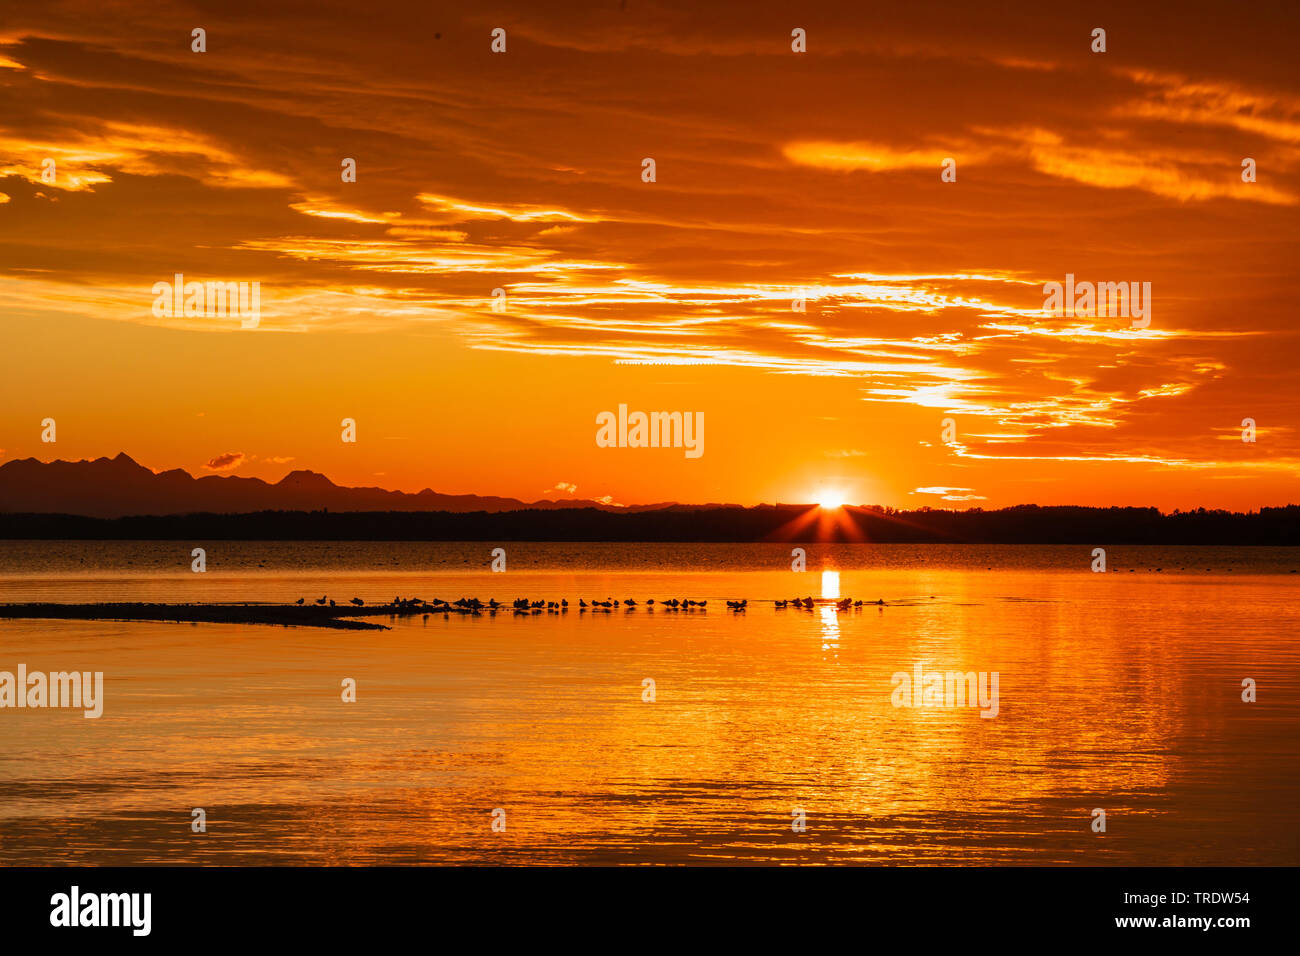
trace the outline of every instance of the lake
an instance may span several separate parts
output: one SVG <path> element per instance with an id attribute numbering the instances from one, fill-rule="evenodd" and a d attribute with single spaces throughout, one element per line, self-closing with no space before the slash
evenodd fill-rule
<path id="1" fill-rule="evenodd" d="M 239 625 L 0 620 L 0 670 L 104 672 L 104 716 L 92 721 L 76 710 L 0 709 L 0 864 L 755 863 L 1217 865 L 1300 864 L 1300 608 L 1300 549 L 1106 547 L 1107 573 L 1093 573 L 1089 546 L 806 545 L 807 571 L 792 571 L 790 545 L 504 544 L 506 572 L 490 572 L 492 544 L 476 543 L 0 541 L 0 601 L 269 601 L 400 597 L 569 600 L 567 613 L 380 617 L 388 632 Z M 999 675 L 996 717 L 969 706 L 897 706 L 895 674 L 921 670 Z M 884 600 L 861 608 L 776 609 L 773 598 Z M 612 612 L 579 610 L 577 601 L 636 599 Z M 709 601 L 706 610 L 664 610 L 671 598 Z M 192 547 L 206 549 L 207 572 L 191 572 Z M 205 810 L 207 832 L 191 832 L 192 809 Z M 355 681 L 356 702 L 341 699 L 344 679 Z M 1255 681 L 1256 701 L 1242 701 L 1244 679 Z M 1095 810 L 1105 811 L 1105 832 L 1094 831 Z"/>

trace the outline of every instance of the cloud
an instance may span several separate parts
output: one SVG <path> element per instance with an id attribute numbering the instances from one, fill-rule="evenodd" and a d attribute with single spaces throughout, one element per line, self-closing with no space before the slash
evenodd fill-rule
<path id="1" fill-rule="evenodd" d="M 987 500 L 986 496 L 977 495 L 973 493 L 973 489 L 941 486 L 933 487 L 917 487 L 913 493 L 918 494 L 936 495 L 941 497 L 941 500 L 950 501 L 962 501 Z"/>
<path id="2" fill-rule="evenodd" d="M 69 191 L 90 190 L 113 181 L 114 175 L 157 176 L 173 174 L 191 177 L 211 187 L 286 188 L 292 181 L 278 172 L 255 167 L 206 133 L 179 127 L 108 121 L 88 121 L 83 129 L 64 131 L 59 138 L 29 139 L 0 131 L 0 154 L 9 158 L 9 165 L 0 166 L 0 176 L 19 176 L 32 183 Z M 45 159 L 55 160 L 55 179 L 46 184 L 41 177 Z"/>
<path id="3" fill-rule="evenodd" d="M 784 156 L 793 163 L 839 171 L 867 170 L 876 171 L 907 169 L 933 169 L 937 176 L 944 159 L 954 156 L 952 152 L 941 148 L 909 149 L 901 150 L 885 144 L 855 141 L 849 142 L 798 142 L 787 144 L 782 150 Z M 983 159 L 983 155 L 976 157 L 964 152 L 960 159 L 962 165 L 967 161 Z"/>
<path id="4" fill-rule="evenodd" d="M 231 453 L 225 453 L 212 458 L 206 463 L 205 468 L 212 471 L 226 471 L 235 469 L 241 464 L 245 457 L 244 453 L 240 452 L 235 452 Z"/>
<path id="5" fill-rule="evenodd" d="M 930 171 L 937 181 L 944 159 L 955 159 L 960 174 L 970 167 L 992 166 L 1017 167 L 1103 189 L 1136 189 L 1182 202 L 1228 199 L 1284 205 L 1300 204 L 1298 194 L 1263 182 L 1245 183 L 1239 179 L 1240 165 L 1225 166 L 1223 154 L 1178 142 L 1154 141 L 1142 130 L 1116 129 L 1105 138 L 1072 143 L 1075 133 L 1034 127 L 1019 129 L 977 129 L 956 135 L 946 147 L 899 149 L 882 144 L 852 141 L 793 142 L 782 147 L 782 153 L 791 163 L 837 172 Z M 1144 107 L 1130 106 L 1130 115 L 1137 115 Z M 1296 164 L 1283 161 L 1286 169 Z"/>
<path id="6" fill-rule="evenodd" d="M 589 218 L 569 211 L 528 204 L 503 204 L 499 207 L 474 204 L 456 198 L 422 193 L 416 197 L 417 201 L 432 211 L 453 222 L 463 222 L 482 219 L 488 220 L 503 219 L 519 222 L 591 222 Z"/>

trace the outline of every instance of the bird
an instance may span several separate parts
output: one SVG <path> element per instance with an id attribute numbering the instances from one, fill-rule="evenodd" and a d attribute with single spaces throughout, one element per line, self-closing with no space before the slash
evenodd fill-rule
<path id="1" fill-rule="evenodd" d="M 295 603 L 300 606 L 304 604 L 305 599 L 303 598 L 299 598 Z"/>
<path id="2" fill-rule="evenodd" d="M 585 600 L 580 599 L 579 602 L 579 606 L 584 609 L 588 606 Z"/>
<path id="3" fill-rule="evenodd" d="M 363 606 L 365 602 L 359 598 L 355 597 L 349 602 L 352 604 L 358 606 Z"/>
<path id="4" fill-rule="evenodd" d="M 787 601 L 783 600 L 778 600 L 774 602 L 775 608 L 787 608 Z"/>
<path id="5" fill-rule="evenodd" d="M 624 605 L 629 607 L 636 606 L 637 602 L 632 599 L 625 599 L 623 603 Z"/>
<path id="6" fill-rule="evenodd" d="M 331 607 L 335 607 L 336 606 L 336 602 L 332 599 L 328 602 Z"/>
<path id="7" fill-rule="evenodd" d="M 655 603 L 654 599 L 648 599 L 646 602 L 647 605 L 654 605 Z"/>
<path id="8" fill-rule="evenodd" d="M 315 604 L 320 605 L 324 605 L 327 601 L 327 596 L 322 596 L 321 599 L 315 601 Z"/>

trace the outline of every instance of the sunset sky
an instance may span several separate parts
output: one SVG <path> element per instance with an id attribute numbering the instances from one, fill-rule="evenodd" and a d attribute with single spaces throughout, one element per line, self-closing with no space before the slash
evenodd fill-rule
<path id="1" fill-rule="evenodd" d="M 845 500 L 908 507 L 995 507 L 1019 503 L 1251 508 L 1300 501 L 1297 417 L 1300 184 L 1300 13 L 1293 4 L 1111 4 L 787 3 L 208 3 L 126 2 L 6 4 L 0 27 L 0 458 L 92 458 L 124 451 L 151 468 L 265 477 L 309 467 L 344 485 L 628 503 Z M 193 281 L 261 282 L 261 322 L 250 330 L 231 317 L 154 317 L 152 287 L 178 273 Z M 596 416 L 623 403 L 633 410 L 704 413 L 704 450 L 598 448 Z M 1044 282 L 1077 280 L 1152 283 L 1151 326 L 1135 330 L 1124 317 L 1055 317 L 1044 312 Z M 357 443 L 340 441 L 342 418 L 357 420 Z M 57 420 L 57 444 L 40 442 L 44 418 Z M 1095 27 L 1107 30 L 1107 53 L 1090 51 Z M 356 159 L 357 182 L 340 181 L 343 158 Z M 206 29 L 206 53 L 191 52 L 192 29 Z M 792 29 L 806 30 L 807 53 L 791 51 Z M 944 158 L 956 159 L 957 182 L 940 181 Z M 1243 418 L 1257 421 L 1257 442 L 1241 441 Z M 1257 161 L 1257 182 L 1241 182 L 1245 157 Z M 496 27 L 506 30 L 506 52 L 491 52 Z M 645 157 L 656 160 L 656 182 L 642 182 Z M 507 290 L 505 311 L 491 309 L 494 288 Z M 941 440 L 944 418 L 955 420 L 956 442 Z M 55 159 L 55 182 L 42 182 L 43 160 Z"/>

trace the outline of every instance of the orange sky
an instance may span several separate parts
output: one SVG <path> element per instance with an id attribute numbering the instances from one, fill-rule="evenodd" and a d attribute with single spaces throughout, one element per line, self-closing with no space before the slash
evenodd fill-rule
<path id="1" fill-rule="evenodd" d="M 1300 19 L 1293 5 L 1084 4 L 1073 14 L 1034 4 L 909 4 L 871 10 L 858 3 L 668 5 L 616 0 L 597 4 L 500 3 L 466 12 L 421 4 L 198 4 L 161 13 L 143 2 L 10 4 L 0 27 L 0 457 L 86 458 L 126 451 L 146 466 L 280 478 L 291 467 L 320 470 L 341 484 L 621 502 L 810 501 L 824 495 L 900 507 L 1078 503 L 1249 508 L 1299 501 L 1295 389 L 1300 76 L 1293 63 Z M 254 330 L 229 317 L 155 318 L 151 287 L 178 272 L 193 280 L 261 282 L 261 318 Z M 704 413 L 704 452 L 596 447 L 596 415 L 618 408 Z M 1042 285 L 1070 273 L 1082 280 L 1152 283 L 1151 327 L 1134 330 L 1126 318 L 1046 315 Z M 1092 28 L 1107 29 L 1107 53 L 1090 52 Z M 340 182 L 342 158 L 357 159 L 357 182 Z M 57 444 L 39 441 L 45 417 L 57 419 Z M 357 443 L 340 441 L 342 418 L 357 420 Z M 1242 158 L 1257 160 L 1258 182 L 1241 182 Z M 190 51 L 193 28 L 207 30 L 207 53 Z M 940 182 L 943 158 L 957 160 L 957 182 Z M 793 28 L 807 30 L 807 53 L 791 52 Z M 1239 440 L 1245 417 L 1259 423 L 1256 443 Z M 506 53 L 490 51 L 494 27 L 506 29 Z M 656 182 L 642 182 L 643 158 L 656 159 Z M 955 420 L 956 443 L 941 441 L 942 419 Z M 505 312 L 491 310 L 494 288 L 507 291 Z"/>

